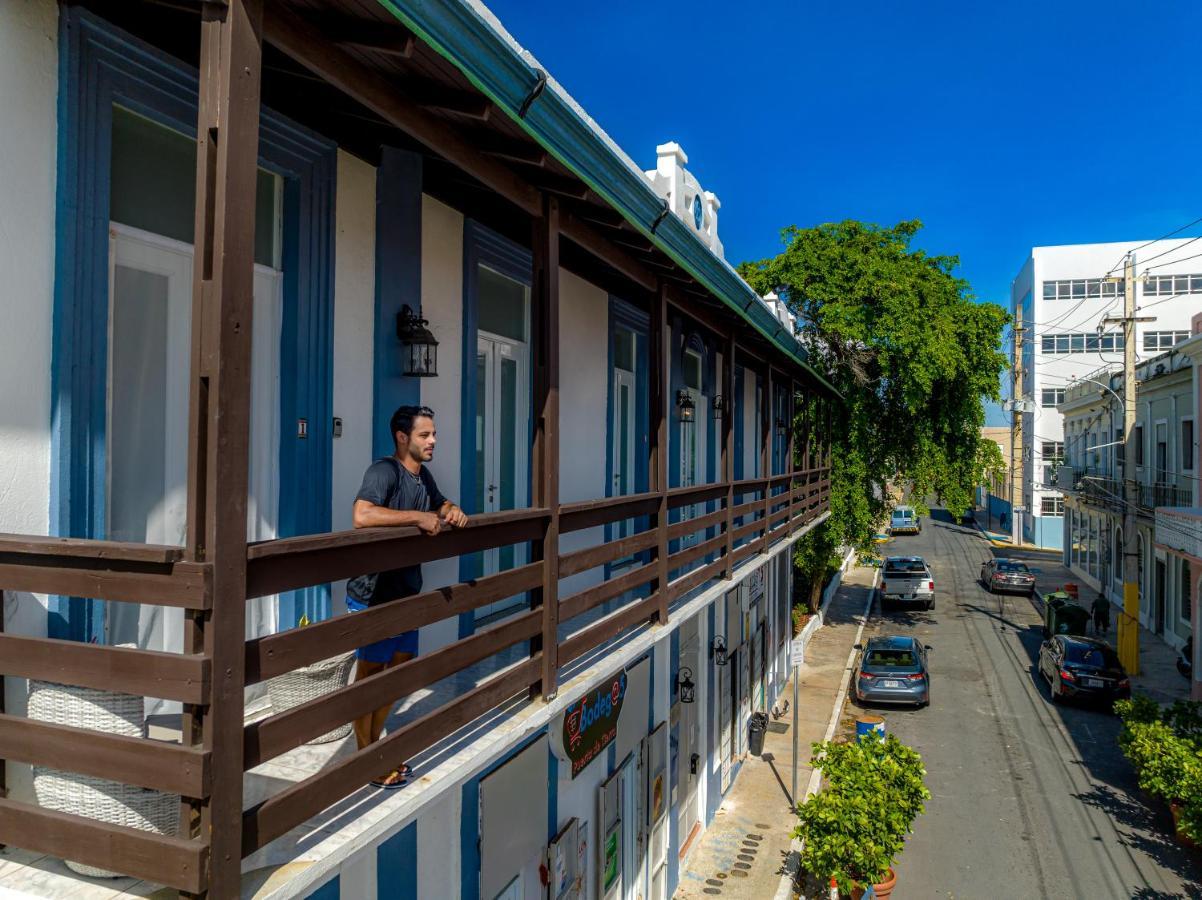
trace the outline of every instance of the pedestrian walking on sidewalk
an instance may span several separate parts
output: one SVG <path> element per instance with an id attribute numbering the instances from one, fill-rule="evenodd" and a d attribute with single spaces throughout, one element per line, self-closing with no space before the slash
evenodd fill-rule
<path id="1" fill-rule="evenodd" d="M 1092 605 L 1092 613 L 1095 636 L 1104 635 L 1109 632 L 1110 622 L 1110 603 L 1102 593 L 1098 594 Z"/>

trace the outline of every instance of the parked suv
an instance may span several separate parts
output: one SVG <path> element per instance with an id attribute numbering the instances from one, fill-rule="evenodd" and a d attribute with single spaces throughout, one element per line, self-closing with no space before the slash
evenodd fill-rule
<path id="1" fill-rule="evenodd" d="M 889 603 L 917 603 L 929 610 L 934 608 L 934 581 L 930 568 L 922 557 L 914 556 L 887 558 L 883 566 L 880 592 L 882 609 Z"/>
<path id="2" fill-rule="evenodd" d="M 889 529 L 890 535 L 905 534 L 921 534 L 921 525 L 918 515 L 912 506 L 898 506 L 892 511 Z"/>

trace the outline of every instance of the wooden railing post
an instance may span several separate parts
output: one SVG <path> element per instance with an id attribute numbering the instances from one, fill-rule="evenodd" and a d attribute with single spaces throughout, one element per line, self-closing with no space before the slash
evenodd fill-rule
<path id="1" fill-rule="evenodd" d="M 541 542 L 535 542 L 535 558 L 543 562 L 541 586 L 533 593 L 532 604 L 543 609 L 541 637 L 531 641 L 531 654 L 542 653 L 541 694 L 548 701 L 557 694 L 559 602 L 559 384 L 559 200 L 544 193 L 541 216 L 535 218 L 533 232 L 534 295 L 532 305 L 533 338 L 535 364 L 534 405 L 536 420 L 532 447 L 534 504 L 550 510 Z"/>
<path id="2" fill-rule="evenodd" d="M 187 558 L 209 564 L 211 610 L 191 616 L 185 628 L 185 650 L 210 656 L 213 681 L 209 707 L 185 706 L 183 744 L 201 744 L 211 756 L 213 794 L 194 808 L 181 809 L 183 835 L 210 842 L 207 894 L 231 898 L 241 892 L 245 630 L 247 550 L 246 546 L 255 217 L 262 41 L 262 0 L 229 0 L 224 4 L 205 4 L 202 8 L 192 309 L 190 411 L 188 466 Z"/>
<path id="3" fill-rule="evenodd" d="M 796 412 L 796 382 L 790 378 L 787 408 L 788 444 L 787 449 L 786 470 L 789 474 L 787 485 L 788 497 L 788 505 L 787 534 L 792 535 L 794 531 L 796 476 L 797 467 L 795 458 Z"/>
<path id="4" fill-rule="evenodd" d="M 733 518 L 734 494 L 733 483 L 734 459 L 733 440 L 735 415 L 741 413 L 741 407 L 736 414 L 736 404 L 734 394 L 734 371 L 736 363 L 737 347 L 734 332 L 730 331 L 726 339 L 721 390 L 724 402 L 722 425 L 721 466 L 722 477 L 726 484 L 724 528 L 725 538 L 724 551 L 725 563 L 722 570 L 723 578 L 729 580 L 733 578 Z"/>
<path id="5" fill-rule="evenodd" d="M 769 547 L 769 519 L 772 502 L 772 471 L 771 436 L 773 432 L 775 411 L 774 406 L 772 368 L 771 364 L 765 364 L 763 412 L 761 419 L 760 451 L 761 457 L 761 473 L 767 480 L 764 489 L 762 552 L 767 554 Z"/>
<path id="6" fill-rule="evenodd" d="M 656 570 L 655 584 L 659 599 L 657 618 L 662 625 L 668 622 L 668 541 L 667 537 L 668 517 L 668 441 L 670 367 L 670 332 L 667 315 L 668 307 L 666 283 L 661 283 L 651 302 L 649 337 L 650 396 L 649 401 L 649 475 L 652 491 L 659 494 L 658 508 L 653 517 L 653 525 L 658 534 L 654 555 Z"/>

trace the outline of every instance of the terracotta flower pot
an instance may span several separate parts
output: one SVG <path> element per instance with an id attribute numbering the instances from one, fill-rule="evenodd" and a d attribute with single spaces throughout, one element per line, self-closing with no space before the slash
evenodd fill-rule
<path id="1" fill-rule="evenodd" d="M 889 898 L 897 883 L 897 873 L 890 867 L 886 881 L 873 885 L 874 895 L 877 898 Z M 853 900 L 861 900 L 867 889 L 858 885 L 853 888 L 852 894 Z"/>
<path id="2" fill-rule="evenodd" d="M 1187 847 L 1194 848 L 1198 848 L 1199 844 L 1181 831 L 1180 820 L 1184 806 L 1184 802 L 1177 800 L 1170 801 L 1170 809 L 1174 824 L 1176 837 L 1179 843 Z"/>

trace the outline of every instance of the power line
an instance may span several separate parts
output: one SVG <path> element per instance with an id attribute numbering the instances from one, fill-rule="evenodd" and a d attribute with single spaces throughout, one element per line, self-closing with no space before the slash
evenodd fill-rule
<path id="1" fill-rule="evenodd" d="M 1202 257 L 1202 253 L 1200 253 L 1179 259 L 1167 261 L 1158 265 L 1145 268 L 1145 273 L 1151 269 L 1155 269 L 1174 264 Z M 1192 240 L 1198 240 L 1201 238 L 1196 238 Z M 1177 250 L 1181 248 L 1173 248 Z M 1158 257 L 1150 257 L 1154 259 Z"/>
<path id="2" fill-rule="evenodd" d="M 1152 260 L 1157 259 L 1174 252 L 1202 239 L 1202 235 L 1192 238 L 1179 245 L 1152 256 L 1141 262 L 1141 266 Z M 1162 266 L 1178 262 L 1185 261 L 1180 259 L 1161 264 Z M 1145 273 L 1148 267 L 1145 266 Z M 1192 256 L 1185 259 L 1193 258 Z"/>
<path id="3" fill-rule="evenodd" d="M 1202 222 L 1202 217 L 1199 218 L 1161 236 L 1138 246 L 1129 252 L 1133 253 L 1148 246 L 1171 237 L 1189 228 Z M 1125 252 L 1114 265 L 1107 271 L 1107 275 L 1116 270 L 1122 263 L 1127 254 Z"/>

